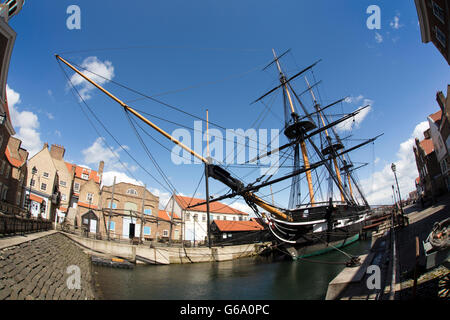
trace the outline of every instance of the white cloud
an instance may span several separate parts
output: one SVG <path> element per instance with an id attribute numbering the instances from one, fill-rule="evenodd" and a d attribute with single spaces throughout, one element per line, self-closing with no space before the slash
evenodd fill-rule
<path id="1" fill-rule="evenodd" d="M 362 95 L 360 95 L 356 97 L 351 96 L 346 98 L 345 101 L 347 103 L 353 104 L 354 103 L 358 103 L 365 97 Z"/>
<path id="2" fill-rule="evenodd" d="M 7 92 L 8 104 L 10 112 L 11 120 L 14 126 L 16 133 L 16 137 L 22 141 L 22 145 L 29 153 L 29 157 L 31 157 L 39 151 L 41 150 L 43 144 L 40 138 L 40 134 L 38 131 L 40 124 L 38 120 L 38 116 L 32 112 L 28 111 L 20 111 L 15 107 L 21 102 L 20 98 L 20 94 L 12 89 L 7 85 Z"/>
<path id="3" fill-rule="evenodd" d="M 382 43 L 383 41 L 383 36 L 377 32 L 375 32 L 375 41 L 378 43 Z"/>
<path id="4" fill-rule="evenodd" d="M 83 61 L 81 65 L 85 70 L 79 70 L 84 74 L 98 84 L 102 85 L 108 82 L 107 78 L 108 79 L 113 79 L 114 75 L 114 67 L 110 61 L 106 61 L 102 62 L 98 58 L 94 56 L 90 56 Z M 95 89 L 95 87 L 89 83 L 83 78 L 78 74 L 75 73 L 71 76 L 70 81 L 75 87 L 78 87 L 78 90 L 81 96 L 85 101 L 91 98 L 91 91 Z M 67 84 L 70 86 L 70 83 Z"/>
<path id="5" fill-rule="evenodd" d="M 46 114 L 47 116 L 50 120 L 54 120 L 54 115 L 51 113 L 47 112 Z"/>
<path id="6" fill-rule="evenodd" d="M 253 214 L 254 213 L 252 209 L 244 202 L 238 201 L 237 201 L 230 204 L 228 205 L 233 208 L 249 214 Z"/>
<path id="7" fill-rule="evenodd" d="M 355 103 L 360 102 L 362 99 L 363 101 L 362 105 L 358 110 L 364 107 L 366 107 L 353 117 L 347 120 L 342 122 L 336 126 L 337 130 L 342 131 L 348 131 L 353 129 L 357 129 L 372 109 L 372 105 L 374 104 L 374 101 L 363 97 L 361 94 L 360 96 L 359 96 L 355 98 L 349 98 L 345 101 L 351 103 Z"/>
<path id="8" fill-rule="evenodd" d="M 142 186 L 145 184 L 142 181 L 133 179 L 126 174 L 122 172 L 114 171 L 107 171 L 103 173 L 102 184 L 103 185 L 107 186 L 111 186 L 112 185 L 114 181 L 114 177 L 116 177 L 116 183 L 124 182 Z"/>
<path id="9" fill-rule="evenodd" d="M 163 192 L 160 190 L 156 188 L 150 188 L 149 191 L 156 196 L 159 197 L 159 207 L 160 209 L 164 209 L 168 203 L 171 197 L 171 193 L 167 192 Z M 169 211 L 171 210 L 171 206 L 170 205 L 168 209 Z M 179 194 L 182 195 L 184 194 Z"/>
<path id="10" fill-rule="evenodd" d="M 137 166 L 129 164 L 123 161 L 119 161 L 120 157 L 120 152 L 124 149 L 129 151 L 129 147 L 125 145 L 119 147 L 115 150 L 111 150 L 105 143 L 105 139 L 99 136 L 92 145 L 82 151 L 84 158 L 84 162 L 88 164 L 93 164 L 97 165 L 101 161 L 105 161 L 105 168 L 112 170 L 128 170 L 132 172 L 137 171 Z"/>
<path id="11" fill-rule="evenodd" d="M 415 189 L 415 179 L 419 176 L 413 151 L 413 147 L 415 143 L 415 137 L 420 140 L 424 138 L 423 133 L 429 126 L 427 120 L 417 125 L 408 140 L 401 143 L 397 152 L 395 162 L 397 169 L 397 176 L 402 199 L 406 200 L 409 193 Z M 375 172 L 370 178 L 360 181 L 363 189 L 367 195 L 367 199 L 370 205 L 392 204 L 392 187 L 395 183 L 395 179 L 389 162 L 381 171 Z"/>

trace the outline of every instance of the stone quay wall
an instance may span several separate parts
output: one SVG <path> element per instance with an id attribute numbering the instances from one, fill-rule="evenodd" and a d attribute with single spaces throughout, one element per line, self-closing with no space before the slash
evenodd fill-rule
<path id="1" fill-rule="evenodd" d="M 88 300 L 95 299 L 95 295 L 90 257 L 78 246 L 67 237 L 59 233 L 53 233 L 33 240 L 0 249 L 0 300 Z"/>

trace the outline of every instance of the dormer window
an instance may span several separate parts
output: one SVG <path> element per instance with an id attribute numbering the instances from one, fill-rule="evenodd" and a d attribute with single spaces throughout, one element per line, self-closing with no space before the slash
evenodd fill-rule
<path id="1" fill-rule="evenodd" d="M 89 179 L 89 175 L 85 173 L 82 173 L 81 178 L 85 180 L 88 180 Z"/>
<path id="2" fill-rule="evenodd" d="M 138 194 L 136 190 L 134 189 L 128 189 L 126 193 L 132 195 L 137 195 Z"/>

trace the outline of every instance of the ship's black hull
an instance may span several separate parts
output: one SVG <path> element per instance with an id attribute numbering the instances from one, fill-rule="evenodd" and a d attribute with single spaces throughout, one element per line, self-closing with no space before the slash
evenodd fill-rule
<path id="1" fill-rule="evenodd" d="M 294 259 L 321 254 L 352 243 L 358 239 L 368 215 L 368 208 L 355 207 L 351 208 L 343 206 L 339 208 L 334 208 L 331 214 L 327 207 L 320 207 L 312 209 L 312 213 L 305 216 L 304 212 L 294 212 L 292 215 L 293 221 L 289 222 L 273 219 L 269 224 L 269 229 L 274 237 L 279 241 L 278 248 L 287 253 Z"/>

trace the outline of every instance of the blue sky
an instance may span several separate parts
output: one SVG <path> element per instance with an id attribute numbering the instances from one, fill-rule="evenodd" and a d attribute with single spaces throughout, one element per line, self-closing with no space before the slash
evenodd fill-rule
<path id="1" fill-rule="evenodd" d="M 322 62 L 314 69 L 314 75 L 322 81 L 319 90 L 323 105 L 349 95 L 352 102 L 339 105 L 335 112 L 351 112 L 366 102 L 371 104 L 370 111 L 350 133 L 356 138 L 368 138 L 385 133 L 376 143 L 352 154 L 353 161 L 370 162 L 358 175 L 372 204 L 389 203 L 392 174 L 387 169 L 391 162 L 399 162 L 400 187 L 403 197 L 414 188 L 413 179 L 417 176 L 412 149 L 408 152 L 413 134 L 420 135 L 428 115 L 439 110 L 435 100 L 436 91 L 446 89 L 450 74 L 447 63 L 433 45 L 421 43 L 416 11 L 413 1 L 229 1 L 137 1 L 128 6 L 122 1 L 27 1 L 22 11 L 9 22 L 18 34 L 11 62 L 8 83 L 16 119 L 12 119 L 19 137 L 24 138 L 24 146 L 31 150 L 39 150 L 44 142 L 66 146 L 66 160 L 98 168 L 98 156 L 106 161 L 106 171 L 132 175 L 165 198 L 167 191 L 139 168 L 103 130 L 101 135 L 128 167 L 129 173 L 120 165 L 90 125 L 70 91 L 67 81 L 54 57 L 55 52 L 79 65 L 92 62 L 116 81 L 148 95 L 157 95 L 158 99 L 201 117 L 209 109 L 210 119 L 226 128 L 249 128 L 265 106 L 250 103 L 278 82 L 275 69 L 260 71 L 272 58 L 272 47 L 279 53 L 291 47 L 291 51 L 283 60 L 283 66 L 290 74 L 322 58 Z M 97 91 L 89 91 L 88 103 L 126 149 L 162 183 L 162 180 L 140 146 L 120 108 Z M 147 139 L 149 148 L 178 191 L 191 196 L 204 170 L 198 165 L 173 165 L 169 152 L 153 141 Z M 193 127 L 194 119 L 149 101 L 137 100 L 129 105 Z M 381 7 L 381 30 L 368 30 L 366 8 L 373 3 Z M 67 7 L 74 4 L 81 8 L 81 30 L 70 30 L 66 27 Z M 140 97 L 111 83 L 105 83 L 107 88 L 127 102 Z M 268 117 L 260 128 L 278 128 L 280 124 L 278 119 Z M 171 133 L 178 126 L 152 119 Z M 273 110 L 283 119 L 283 112 L 279 99 Z M 224 187 L 212 181 L 212 193 L 219 193 Z M 285 203 L 288 195 L 279 193 L 275 201 Z M 195 88 L 168 94 L 161 94 L 191 86 Z M 152 132 L 168 149 L 173 146 Z M 301 78 L 296 85 L 305 88 Z M 204 185 L 200 184 L 199 192 L 204 194 Z"/>

